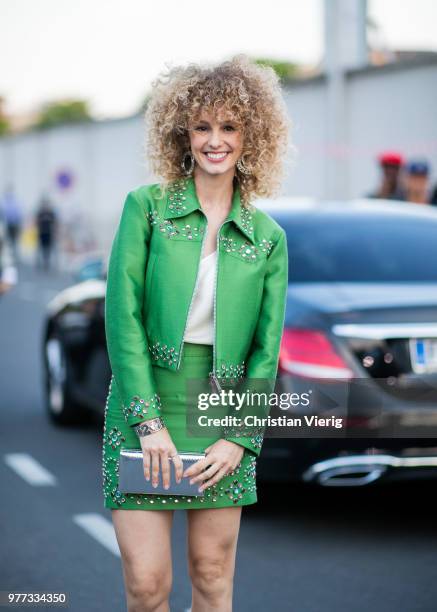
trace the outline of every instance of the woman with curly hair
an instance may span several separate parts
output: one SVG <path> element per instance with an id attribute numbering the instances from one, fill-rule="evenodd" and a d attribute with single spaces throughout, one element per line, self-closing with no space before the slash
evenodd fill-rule
<path id="1" fill-rule="evenodd" d="M 218 65 L 205 67 L 194 64 L 171 69 L 166 77 L 157 80 L 146 112 L 148 135 L 146 153 L 160 182 L 142 186 L 128 193 L 109 259 L 105 311 L 106 338 L 112 374 L 106 405 L 103 444 L 103 487 L 105 508 L 110 508 L 121 555 L 129 610 L 169 611 L 168 600 L 172 582 L 171 531 L 174 509 L 187 509 L 189 571 L 192 583 L 192 612 L 232 609 L 233 577 L 242 506 L 256 503 L 256 462 L 263 440 L 263 427 L 248 430 L 240 425 L 188 435 L 187 420 L 189 409 L 197 406 L 189 390 L 189 381 L 206 381 L 218 398 L 241 382 L 255 381 L 251 388 L 273 390 L 277 371 L 288 281 L 288 258 L 285 232 L 278 223 L 252 203 L 256 197 L 273 195 L 278 189 L 287 148 L 289 123 L 277 76 L 271 68 L 255 64 L 242 54 Z M 143 476 L 158 491 L 146 493 L 123 490 L 119 482 L 120 454 L 123 449 L 141 449 Z M 186 478 L 197 487 L 195 495 L 166 493 L 172 481 L 172 464 L 176 484 Z M 202 453 L 203 457 L 186 469 L 183 462 L 183 452 Z"/>

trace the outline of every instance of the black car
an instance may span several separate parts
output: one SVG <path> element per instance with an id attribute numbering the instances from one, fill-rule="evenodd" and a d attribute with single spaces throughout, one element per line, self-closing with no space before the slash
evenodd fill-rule
<path id="1" fill-rule="evenodd" d="M 437 418 L 437 209 L 429 206 L 390 201 L 366 200 L 331 202 L 306 199 L 283 198 L 275 201 L 259 201 L 256 205 L 268 211 L 287 232 L 289 257 L 289 289 L 276 392 L 289 395 L 313 388 L 323 400 L 318 405 L 318 415 L 333 414 L 338 407 L 348 426 L 340 435 L 296 434 L 291 430 L 268 428 L 258 466 L 260 480 L 302 480 L 328 486 L 357 486 L 387 480 L 437 476 L 437 436 L 433 429 Z M 50 303 L 43 341 L 47 406 L 51 419 L 65 423 L 91 409 L 103 412 L 111 373 L 105 345 L 104 322 L 105 279 L 84 281 L 62 292 Z M 290 405 L 286 410 L 274 407 L 270 416 L 299 414 Z M 347 410 L 341 399 L 345 388 L 347 392 Z"/>

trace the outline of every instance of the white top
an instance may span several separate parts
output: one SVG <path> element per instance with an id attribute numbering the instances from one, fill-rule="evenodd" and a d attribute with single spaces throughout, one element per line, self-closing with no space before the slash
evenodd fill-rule
<path id="1" fill-rule="evenodd" d="M 215 275 L 217 259 L 217 250 L 207 256 L 202 258 L 199 265 L 197 284 L 194 295 L 190 311 L 184 336 L 184 341 L 192 343 L 207 344 L 213 344 L 214 338 L 213 310 Z"/>

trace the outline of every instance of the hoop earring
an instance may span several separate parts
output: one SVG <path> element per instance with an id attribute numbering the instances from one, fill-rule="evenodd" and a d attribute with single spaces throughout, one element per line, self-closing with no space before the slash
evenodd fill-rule
<path id="1" fill-rule="evenodd" d="M 183 172 L 186 176 L 190 176 L 192 173 L 194 169 L 195 163 L 194 157 L 191 151 L 187 151 L 184 155 L 181 163 L 181 167 Z M 188 159 L 190 163 L 190 164 L 189 168 L 186 167 Z"/>
<path id="2" fill-rule="evenodd" d="M 240 173 L 247 176 L 250 175 L 250 171 L 244 164 L 241 158 L 240 157 L 237 161 L 236 166 Z"/>

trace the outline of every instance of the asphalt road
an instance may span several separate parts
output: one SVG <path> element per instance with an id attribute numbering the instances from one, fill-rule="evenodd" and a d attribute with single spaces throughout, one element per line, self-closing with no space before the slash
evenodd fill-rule
<path id="1" fill-rule="evenodd" d="M 1 549 L 0 554 L 0 591 L 68 593 L 68 609 L 80 612 L 122 611 L 126 609 L 120 559 L 115 542 L 109 510 L 103 508 L 101 473 L 102 420 L 95 416 L 88 425 L 65 428 L 53 426 L 45 416 L 41 388 L 40 338 L 46 302 L 60 289 L 70 284 L 70 278 L 21 268 L 19 286 L 0 300 L 0 381 L 1 385 L 0 436 L 2 460 L 0 464 L 1 499 L 0 508 Z M 296 612 L 435 612 L 437 608 L 437 511 L 432 494 L 433 482 L 354 489 L 310 489 L 296 485 L 259 488 L 259 503 L 244 508 L 238 548 L 234 592 L 234 612 L 255 612 L 273 609 Z M 173 562 L 174 578 L 171 605 L 172 612 L 189 610 L 191 589 L 186 568 L 185 511 L 176 511 L 173 533 Z"/>

